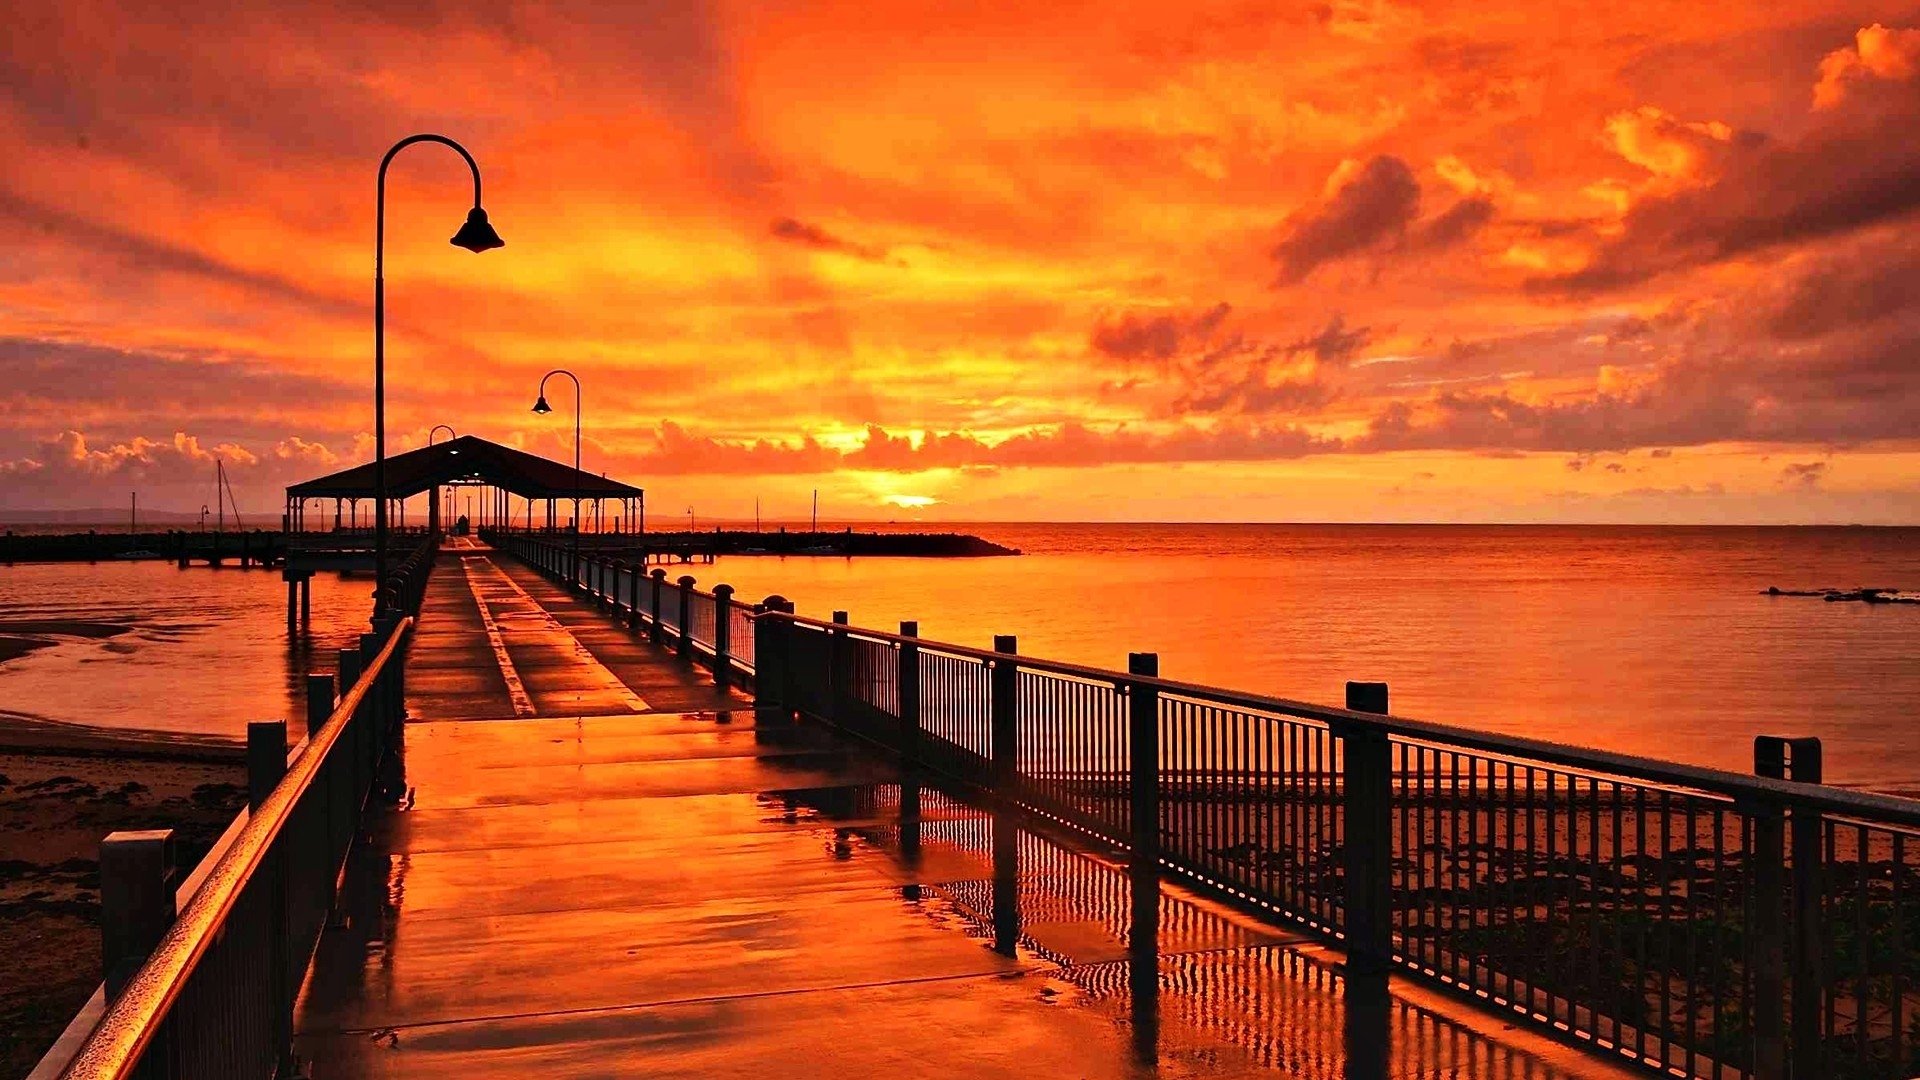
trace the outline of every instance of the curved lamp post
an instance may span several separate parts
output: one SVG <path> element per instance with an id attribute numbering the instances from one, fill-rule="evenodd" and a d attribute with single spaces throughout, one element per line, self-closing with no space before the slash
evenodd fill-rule
<path id="1" fill-rule="evenodd" d="M 458 437 L 456 431 L 449 424 L 440 423 L 430 429 L 427 447 L 431 448 L 438 431 L 443 429 L 448 431 L 450 442 Z M 430 518 L 440 512 L 440 508 L 436 505 L 430 507 Z M 434 494 L 434 501 L 438 503 L 437 484 Z M 451 494 L 453 485 L 449 483 L 448 487 L 449 497 Z M 450 450 L 450 453 L 457 453 L 457 451 Z M 444 529 L 444 521 L 441 528 Z"/>
<path id="2" fill-rule="evenodd" d="M 553 412 L 544 395 L 544 388 L 548 380 L 556 375 L 564 375 L 573 382 L 576 392 L 574 456 L 573 495 L 574 523 L 570 548 L 573 575 L 577 578 L 578 568 L 579 536 L 581 531 L 579 482 L 581 463 L 581 385 L 576 375 L 567 369 L 554 369 L 542 377 L 537 393 L 537 399 L 532 408 L 532 412 L 543 415 Z"/>
<path id="3" fill-rule="evenodd" d="M 689 521 L 689 532 L 692 533 L 695 527 L 694 524 L 695 519 L 693 507 L 689 506 L 686 511 Z"/>
<path id="4" fill-rule="evenodd" d="M 477 253 L 503 246 L 504 242 L 490 224 L 482 206 L 480 173 L 472 155 L 455 141 L 437 134 L 416 134 L 403 139 L 392 146 L 381 160 L 377 177 L 375 307 L 375 421 L 376 451 L 375 468 L 376 520 L 375 537 L 376 603 L 385 582 L 388 519 L 384 443 L 384 210 L 387 171 L 392 160 L 400 151 L 415 143 L 432 142 L 447 146 L 459 153 L 472 172 L 474 193 L 473 204 L 465 222 L 450 240 L 452 244 Z"/>

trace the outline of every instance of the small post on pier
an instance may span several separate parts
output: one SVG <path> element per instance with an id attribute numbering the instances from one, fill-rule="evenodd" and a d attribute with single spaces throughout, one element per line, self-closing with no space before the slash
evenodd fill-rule
<path id="1" fill-rule="evenodd" d="M 166 932 L 177 915 L 174 876 L 173 830 L 114 831 L 102 842 L 99 861 L 101 900 L 102 961 L 107 1000 L 111 1002 L 123 989 Z"/>
<path id="2" fill-rule="evenodd" d="M 1349 968 L 1356 975 L 1372 976 L 1388 971 L 1392 962 L 1392 747 L 1385 730 L 1371 724 L 1343 721 L 1331 726 L 1340 743 L 1345 837 L 1343 848 L 1346 880 L 1345 910 Z M 1348 682 L 1346 699 L 1348 711 L 1388 714 L 1388 687 L 1386 683 Z"/>
<path id="3" fill-rule="evenodd" d="M 763 599 L 753 623 L 754 639 L 754 685 L 756 705 L 776 707 L 784 711 L 793 707 L 787 691 L 787 658 L 784 650 L 786 622 L 773 613 L 790 614 L 793 609 L 793 604 L 777 593 Z"/>
<path id="4" fill-rule="evenodd" d="M 1131 839 L 1135 860 L 1149 867 L 1157 865 L 1159 842 L 1159 758 L 1158 689 L 1151 684 L 1130 682 L 1127 687 L 1129 716 L 1129 779 Z M 1128 659 L 1129 674 L 1150 678 L 1159 677 L 1158 653 L 1130 653 Z"/>
<path id="5" fill-rule="evenodd" d="M 693 650 L 691 628 L 691 599 L 696 579 L 690 575 L 682 575 L 677 581 L 679 588 L 679 614 L 678 621 L 679 631 L 676 649 L 676 654 L 683 659 L 692 660 Z"/>
<path id="6" fill-rule="evenodd" d="M 248 801 L 250 811 L 257 811 L 268 795 L 284 776 L 287 770 L 287 726 L 284 720 L 250 721 L 247 726 L 247 744 L 246 755 L 248 782 Z"/>
<path id="7" fill-rule="evenodd" d="M 712 672 L 716 686 L 722 688 L 730 683 L 731 612 L 734 590 L 732 586 L 723 583 L 715 586 L 713 590 L 715 609 L 714 652 Z"/>
<path id="8" fill-rule="evenodd" d="M 310 741 L 330 717 L 335 703 L 335 676 L 329 673 L 309 673 L 306 678 L 306 723 L 307 736 Z"/>
<path id="9" fill-rule="evenodd" d="M 921 752 L 920 727 L 919 646 L 911 641 L 904 641 L 899 644 L 896 656 L 896 685 L 899 716 L 898 744 L 897 749 L 901 756 L 911 762 L 918 760 Z M 899 625 L 899 635 L 904 638 L 917 638 L 919 633 L 917 621 L 902 621 Z"/>
<path id="10" fill-rule="evenodd" d="M 1824 855 L 1823 816 L 1819 810 L 1795 804 L 1787 809 L 1788 829 L 1783 839 L 1791 849 L 1783 856 L 1790 862 L 1792 922 L 1788 932 L 1786 969 L 1792 971 L 1787 1019 L 1791 1075 L 1797 1079 L 1821 1074 L 1820 1035 L 1824 959 L 1823 940 Z M 1815 784 L 1823 783 L 1823 748 L 1819 737 L 1756 736 L 1754 742 L 1754 771 L 1758 776 Z"/>
<path id="11" fill-rule="evenodd" d="M 665 631 L 661 620 L 663 593 L 666 571 L 660 568 L 655 568 L 650 571 L 651 590 L 650 611 L 651 616 L 650 639 L 656 645 L 665 643 Z"/>
<path id="12" fill-rule="evenodd" d="M 1010 658 L 1017 653 L 1017 638 L 1012 635 L 995 635 L 993 643 L 994 651 L 1006 655 L 1007 659 L 994 659 L 990 674 L 990 765 L 991 787 L 1004 796 L 1012 791 L 1017 782 L 1018 726 L 1018 671 L 1016 661 Z"/>

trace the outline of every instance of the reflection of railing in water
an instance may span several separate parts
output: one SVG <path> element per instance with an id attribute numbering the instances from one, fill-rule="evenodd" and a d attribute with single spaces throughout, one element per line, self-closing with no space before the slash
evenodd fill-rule
<path id="1" fill-rule="evenodd" d="M 1054 975 L 1074 984 L 1097 1006 L 1114 1010 L 1133 1031 L 1136 1053 L 1148 1060 L 1192 1053 L 1212 1062 L 1220 1044 L 1236 1048 L 1255 1064 L 1313 1080 L 1373 1080 L 1395 1074 L 1387 1054 L 1424 1075 L 1471 1075 L 1476 1077 L 1567 1080 L 1572 1074 L 1521 1048 L 1486 1038 L 1473 1027 L 1387 993 L 1386 975 L 1351 978 L 1331 959 L 1253 938 L 1227 912 L 1160 888 L 1155 875 L 1069 847 L 1039 831 L 1017 827 L 1011 814 L 975 807 L 946 792 L 909 782 L 783 794 L 782 799 L 811 805 L 846 836 L 855 837 L 910 870 L 946 853 L 966 856 L 938 864 L 978 868 L 977 876 L 925 878 L 902 888 L 906 899 L 920 904 L 935 889 L 976 937 L 999 944 L 1010 931 L 1022 952 L 1055 965 Z M 1070 940 L 1083 940 L 1083 927 L 1095 925 L 1127 952 L 1120 960 L 1097 946 L 1078 956 L 1073 945 L 1053 945 L 1042 929 L 1049 923 L 1075 928 Z M 1150 903 L 1151 918 L 1142 919 L 1142 901 Z"/>
<path id="2" fill-rule="evenodd" d="M 960 780 L 990 785 L 1036 811 L 1118 844 L 1148 847 L 1166 867 L 1226 896 L 1270 910 L 1344 943 L 1360 965 L 1391 965 L 1465 992 L 1593 1047 L 1689 1076 L 1788 1076 L 1896 1078 L 1920 1071 L 1920 876 L 1915 867 L 1920 803 L 1387 717 L 1382 686 L 1337 709 L 1117 672 L 1018 656 L 1009 637 L 994 652 L 920 640 L 907 623 L 897 635 L 793 616 L 790 604 L 748 606 L 611 563 L 583 570 L 557 545 L 507 536 L 501 542 L 717 673 L 753 685 L 758 699 L 828 720 Z M 726 644 L 679 632 L 682 606 L 728 628 Z"/>

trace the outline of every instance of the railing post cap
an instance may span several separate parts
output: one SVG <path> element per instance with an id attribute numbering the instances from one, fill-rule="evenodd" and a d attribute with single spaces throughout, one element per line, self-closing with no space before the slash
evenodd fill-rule
<path id="1" fill-rule="evenodd" d="M 650 571 L 649 576 L 657 580 L 664 580 L 666 576 L 666 571 L 662 568 L 656 567 Z"/>
<path id="2" fill-rule="evenodd" d="M 1017 637 L 1013 635 L 994 635 L 993 643 L 994 651 L 1006 653 L 1017 653 Z"/>
<path id="3" fill-rule="evenodd" d="M 690 575 L 682 575 L 677 579 L 677 583 L 682 586 L 690 588 L 696 584 L 696 579 Z"/>
<path id="4" fill-rule="evenodd" d="M 1150 652 L 1129 653 L 1128 660 L 1128 674 L 1158 677 L 1160 672 L 1158 653 Z"/>
<path id="5" fill-rule="evenodd" d="M 761 602 L 760 606 L 772 611 L 786 611 L 790 602 L 783 596 L 779 594 L 770 594 Z"/>
<path id="6" fill-rule="evenodd" d="M 907 637 L 917 637 L 919 633 L 919 628 L 917 620 L 902 620 L 899 625 L 899 635 Z"/>
<path id="7" fill-rule="evenodd" d="M 844 610 L 836 610 L 832 612 L 831 621 L 836 624 L 845 625 L 849 624 L 850 618 L 849 612 Z"/>
<path id="8" fill-rule="evenodd" d="M 722 583 L 714 586 L 713 592 L 716 597 L 730 598 L 735 592 L 734 588 L 728 584 Z"/>

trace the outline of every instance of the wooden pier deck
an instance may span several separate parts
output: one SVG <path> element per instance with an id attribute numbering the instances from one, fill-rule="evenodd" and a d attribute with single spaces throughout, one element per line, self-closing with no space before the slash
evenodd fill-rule
<path id="1" fill-rule="evenodd" d="M 406 798 L 372 816 L 296 1011 L 296 1049 L 314 1077 L 876 1076 L 905 1075 L 1116 1077 L 1158 1075 L 1565 1077 L 1627 1074 L 1433 994 L 1381 982 L 1377 1007 L 1360 1008 L 1338 973 L 1338 957 L 1292 934 L 1167 888 L 1151 953 L 1129 933 L 1129 875 L 1102 853 L 1007 820 L 1018 856 L 1013 880 L 995 877 L 992 811 L 930 786 L 886 757 L 822 727 L 752 706 L 505 556 L 467 545 L 440 554 L 407 662 Z M 1017 915 L 1018 948 L 996 952 L 996 926 Z M 1145 957 L 1154 974 L 1143 998 L 1131 969 Z"/>

